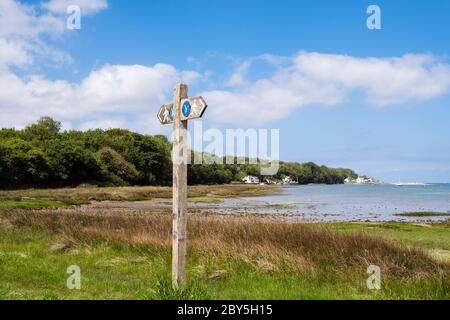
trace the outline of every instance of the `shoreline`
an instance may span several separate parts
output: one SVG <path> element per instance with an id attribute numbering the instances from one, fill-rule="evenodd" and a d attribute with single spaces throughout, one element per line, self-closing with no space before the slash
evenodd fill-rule
<path id="1" fill-rule="evenodd" d="M 362 207 L 350 206 L 345 210 L 335 206 L 329 201 L 322 202 L 309 200 L 305 202 L 290 195 L 289 191 L 299 187 L 290 185 L 280 186 L 267 186 L 240 184 L 201 186 L 189 186 L 188 208 L 191 213 L 224 216 L 256 216 L 287 221 L 310 223 L 334 223 L 338 222 L 369 223 L 399 222 L 432 224 L 450 221 L 450 212 L 423 210 L 418 209 L 413 210 L 393 210 L 387 214 L 371 212 L 365 214 L 360 212 Z M 155 210 L 170 213 L 172 191 L 170 187 L 124 187 L 102 188 L 84 187 L 86 188 L 69 188 L 44 190 L 40 189 L 31 189 L 11 191 L 0 191 L 0 209 L 38 209 L 52 208 L 62 210 L 69 210 L 80 207 L 88 211 L 105 209 L 131 211 L 146 211 L 150 213 Z M 314 187 L 327 189 L 331 186 L 318 185 Z"/>

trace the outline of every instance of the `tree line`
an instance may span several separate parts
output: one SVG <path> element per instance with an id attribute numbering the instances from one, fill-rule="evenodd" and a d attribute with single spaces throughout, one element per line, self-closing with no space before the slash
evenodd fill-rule
<path id="1" fill-rule="evenodd" d="M 48 117 L 43 117 L 38 121 L 21 130 L 0 129 L 0 188 L 63 186 L 75 186 L 85 183 L 102 186 L 151 185 L 170 185 L 172 181 L 171 144 L 167 137 L 160 135 L 151 136 L 120 129 L 77 131 L 61 131 L 61 123 Z M 225 162 L 220 159 L 219 163 L 195 165 L 189 165 L 188 180 L 189 184 L 222 184 L 240 181 L 247 175 L 254 175 L 262 179 L 260 172 L 260 164 L 220 164 Z M 271 179 L 281 179 L 286 176 L 290 176 L 301 184 L 317 183 L 336 184 L 343 183 L 345 178 L 358 176 L 352 170 L 319 166 L 311 162 L 302 164 L 281 162 L 279 172 Z"/>

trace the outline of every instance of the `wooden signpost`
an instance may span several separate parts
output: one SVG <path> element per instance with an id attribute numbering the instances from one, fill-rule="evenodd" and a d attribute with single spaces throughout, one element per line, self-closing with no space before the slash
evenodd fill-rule
<path id="1" fill-rule="evenodd" d="M 187 140 L 187 124 L 188 120 L 201 118 L 207 107 L 205 100 L 201 97 L 188 98 L 188 86 L 185 84 L 177 84 L 174 88 L 174 99 L 173 104 L 166 104 L 161 107 L 158 113 L 158 118 L 161 124 L 173 124 L 173 149 L 172 153 L 173 169 L 173 218 L 172 241 L 172 276 L 173 286 L 177 288 L 182 288 L 186 286 L 186 252 L 187 230 L 187 161 L 188 157 Z"/>

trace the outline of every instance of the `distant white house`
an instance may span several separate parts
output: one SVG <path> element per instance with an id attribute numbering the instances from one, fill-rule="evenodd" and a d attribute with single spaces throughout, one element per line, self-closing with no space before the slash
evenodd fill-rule
<path id="1" fill-rule="evenodd" d="M 242 180 L 243 183 L 248 184 L 258 184 L 260 183 L 260 179 L 259 178 L 255 176 L 249 176 L 251 175 L 244 177 Z"/>
<path id="2" fill-rule="evenodd" d="M 293 179 L 289 176 L 287 176 L 282 179 L 282 184 L 292 184 L 294 183 Z"/>
<path id="3" fill-rule="evenodd" d="M 356 180 L 349 177 L 345 179 L 344 182 L 346 184 L 351 184 L 356 183 Z"/>
<path id="4" fill-rule="evenodd" d="M 370 177 L 364 176 L 359 176 L 355 179 L 354 179 L 350 177 L 346 178 L 344 181 L 345 184 L 382 184 L 383 182 Z"/>
<path id="5" fill-rule="evenodd" d="M 285 177 L 281 179 L 281 183 L 284 184 L 298 184 L 298 181 L 294 178 L 293 178 L 290 176 L 285 176 Z"/>
<path id="6" fill-rule="evenodd" d="M 363 176 L 359 176 L 356 180 L 356 184 L 374 184 L 376 183 L 375 179 Z"/>
<path id="7" fill-rule="evenodd" d="M 356 183 L 357 184 L 362 184 L 366 181 L 365 180 L 364 178 L 359 176 L 358 178 L 357 176 Z"/>

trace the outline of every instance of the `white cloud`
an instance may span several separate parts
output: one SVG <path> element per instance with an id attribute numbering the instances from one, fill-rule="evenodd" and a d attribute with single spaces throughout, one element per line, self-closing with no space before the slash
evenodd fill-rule
<path id="1" fill-rule="evenodd" d="M 247 79 L 246 81 L 245 77 L 250 67 L 252 62 L 250 59 L 239 64 L 235 71 L 231 76 L 227 82 L 226 85 L 230 87 L 239 87 L 247 84 Z"/>
<path id="2" fill-rule="evenodd" d="M 96 127 L 106 128 L 115 127 L 126 127 L 149 132 L 148 126 L 156 127 L 157 121 L 155 115 L 157 110 L 171 91 L 171 86 L 177 81 L 195 82 L 199 75 L 193 71 L 180 71 L 168 64 L 157 64 L 151 67 L 139 65 L 106 65 L 93 71 L 78 83 L 71 83 L 65 80 L 49 80 L 43 75 L 18 76 L 11 67 L 24 67 L 35 63 L 37 57 L 44 57 L 58 63 L 70 61 L 70 55 L 51 46 L 43 39 L 42 35 L 62 35 L 65 31 L 65 11 L 68 4 L 79 4 L 84 14 L 90 14 L 107 7 L 107 1 L 60 1 L 54 0 L 34 5 L 26 5 L 14 0 L 0 0 L 0 94 L 0 126 L 21 128 L 44 115 L 49 115 L 63 122 L 65 129 L 80 128 L 84 129 Z"/>
<path id="3" fill-rule="evenodd" d="M 0 37 L 14 36 L 29 37 L 33 37 L 43 33 L 51 34 L 53 35 L 62 33 L 64 30 L 64 21 L 61 19 L 49 13 L 37 14 L 34 6 L 26 5 L 14 0 L 2 0 L 0 3 Z"/>
<path id="4" fill-rule="evenodd" d="M 41 2 L 35 5 L 25 4 L 17 0 L 0 0 L 0 68 L 12 66 L 22 66 L 32 63 L 36 57 L 43 57 L 49 62 L 55 62 L 57 63 L 71 61 L 70 55 L 53 47 L 43 40 L 43 36 L 49 35 L 54 39 L 60 37 L 67 31 L 66 26 L 66 20 L 67 16 L 66 11 L 67 7 L 74 4 L 79 5 L 82 9 L 82 14 L 93 14 L 108 7 L 108 0 L 52 0 L 45 2 Z"/>
<path id="5" fill-rule="evenodd" d="M 409 102 L 426 101 L 447 94 L 450 90 L 450 65 L 443 62 L 431 55 L 418 55 L 410 54 L 399 57 L 381 58 L 360 58 L 341 55 L 302 52 L 290 59 L 282 57 L 266 56 L 261 58 L 272 64 L 277 68 L 275 73 L 269 77 L 248 81 L 242 77 L 250 66 L 247 64 L 239 67 L 227 83 L 236 85 L 234 90 L 224 90 L 208 91 L 203 93 L 210 105 L 215 107 L 208 109 L 215 121 L 224 123 L 259 124 L 273 120 L 287 117 L 292 111 L 300 107 L 311 105 L 333 106 L 341 104 L 350 99 L 351 94 L 357 90 L 362 90 L 368 104 L 380 107 Z"/>
<path id="6" fill-rule="evenodd" d="M 119 124 L 116 119 L 113 123 L 111 119 L 121 114 L 125 118 L 134 116 L 138 119 L 150 115 L 155 115 L 161 104 L 165 103 L 169 96 L 171 86 L 181 79 L 193 83 L 200 77 L 196 72 L 188 71 L 179 71 L 172 66 L 165 64 L 157 64 L 152 67 L 137 65 L 124 66 L 120 65 L 107 65 L 98 70 L 93 71 L 83 80 L 79 83 L 70 83 L 64 80 L 56 81 L 51 81 L 39 76 L 32 76 L 26 79 L 22 79 L 10 72 L 0 74 L 0 111 L 3 115 L 0 119 L 0 126 L 14 126 L 20 128 L 44 115 L 48 115 L 67 122 L 75 121 L 87 123 L 83 126 L 90 126 L 95 121 L 104 127 L 110 124 Z"/>
<path id="7" fill-rule="evenodd" d="M 208 111 L 209 118 L 217 122 L 237 124 L 260 124 L 287 117 L 296 109 L 308 105 L 336 106 L 348 101 L 355 90 L 362 90 L 369 104 L 384 106 L 406 102 L 425 101 L 446 94 L 450 89 L 450 66 L 431 56 L 421 55 L 409 55 L 393 58 L 362 58 L 314 53 L 300 53 L 287 62 L 277 63 L 276 70 L 272 76 L 253 81 L 243 78 L 234 83 L 233 90 L 219 90 L 202 92 L 211 107 Z M 189 83 L 195 83 L 201 75 L 193 71 L 181 71 L 168 64 L 157 64 L 151 67 L 139 65 L 107 65 L 93 71 L 78 83 L 70 83 L 66 81 L 50 81 L 41 76 L 33 76 L 23 79 L 10 72 L 0 72 L 0 111 L 3 115 L 0 121 L 0 125 L 20 127 L 35 120 L 41 115 L 49 115 L 66 122 L 76 122 L 75 127 L 90 128 L 95 125 L 104 128 L 111 126 L 124 126 L 138 130 L 147 128 L 151 121 L 156 127 L 156 113 L 160 105 L 170 99 L 170 90 L 173 84 L 182 80 Z M 243 75 L 249 66 L 245 65 L 236 71 Z"/>
<path id="8" fill-rule="evenodd" d="M 107 0 L 50 0 L 41 5 L 46 9 L 54 13 L 61 14 L 66 13 L 67 8 L 72 5 L 78 5 L 81 9 L 81 13 L 89 15 L 89 14 L 93 14 L 101 10 L 108 8 L 108 4 Z"/>
<path id="9" fill-rule="evenodd" d="M 63 62 L 70 61 L 70 55 L 52 47 L 42 40 L 42 35 L 49 35 L 52 37 L 57 37 L 63 34 L 65 30 L 65 20 L 48 12 L 42 12 L 38 13 L 35 6 L 22 4 L 21 2 L 13 0 L 2 0 L 0 3 L 0 68 L 3 69 L 13 66 L 23 67 L 33 62 L 38 57 L 42 57 L 49 61 Z"/>
<path id="10" fill-rule="evenodd" d="M 26 44 L 21 41 L 10 41 L 0 37 L 0 69 L 11 65 L 22 66 L 27 64 L 30 62 L 31 58 L 26 49 L 24 48 Z"/>
<path id="11" fill-rule="evenodd" d="M 442 63 L 436 58 L 430 55 L 418 55 L 408 54 L 401 57 L 385 58 L 359 58 L 337 55 L 327 55 L 316 53 L 302 53 L 293 59 L 295 68 L 303 73 L 305 77 L 321 82 L 334 83 L 347 89 L 354 89 L 361 88 L 365 90 L 368 102 L 375 105 L 382 106 L 420 100 L 428 100 L 446 93 L 450 90 L 450 65 Z"/>
<path id="12" fill-rule="evenodd" d="M 160 105 L 169 99 L 170 89 L 175 82 L 193 83 L 201 77 L 196 71 L 181 71 L 168 64 L 157 64 L 153 66 L 133 65 L 106 65 L 93 71 L 78 83 L 71 83 L 65 80 L 53 81 L 41 75 L 18 76 L 11 67 L 22 67 L 35 63 L 38 56 L 58 63 L 70 61 L 70 55 L 49 45 L 41 35 L 62 35 L 65 31 L 64 12 L 68 4 L 79 4 L 87 15 L 105 8 L 109 5 L 106 0 L 51 0 L 34 6 L 26 5 L 14 0 L 0 0 L 0 122 L 0 126 L 10 126 L 22 127 L 43 115 L 49 115 L 63 121 L 66 127 L 82 128 L 120 126 L 146 131 L 149 124 L 157 126 L 155 114 Z M 425 101 L 447 94 L 450 90 L 450 65 L 431 55 L 418 55 L 410 54 L 399 57 L 375 58 L 363 58 L 341 55 L 301 52 L 293 57 L 266 55 L 246 60 L 236 68 L 235 72 L 215 90 L 206 91 L 202 93 L 210 105 L 208 118 L 224 123 L 256 125 L 287 117 L 298 108 L 309 105 L 336 106 L 349 100 L 354 92 L 362 92 L 368 104 L 380 107 L 410 102 Z M 255 60 L 266 62 L 274 68 L 274 73 L 255 79 L 248 78 Z"/>

